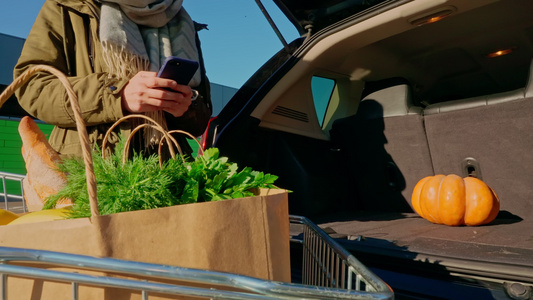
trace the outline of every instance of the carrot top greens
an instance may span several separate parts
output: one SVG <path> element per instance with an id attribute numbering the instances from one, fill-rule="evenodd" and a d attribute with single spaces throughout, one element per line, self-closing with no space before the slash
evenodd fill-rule
<path id="1" fill-rule="evenodd" d="M 227 157 L 221 157 L 217 148 L 207 149 L 203 155 L 199 155 L 192 159 L 184 161 L 179 157 L 166 161 L 160 168 L 158 156 L 154 155 L 146 157 L 138 153 L 134 153 L 132 158 L 123 165 L 122 160 L 122 152 L 125 143 L 121 140 L 110 157 L 102 158 L 99 148 L 93 152 L 93 166 L 97 184 L 98 203 L 100 214 L 105 215 L 121 212 L 162 207 L 180 204 L 222 200 L 253 196 L 253 189 L 262 188 L 277 188 L 273 185 L 278 176 L 255 171 L 248 167 L 240 169 L 236 163 L 229 162 Z M 68 158 L 63 160 L 58 169 L 67 174 L 67 185 L 56 194 L 48 198 L 44 208 L 53 208 L 60 199 L 68 198 L 75 200 L 69 217 L 74 218 L 87 217 L 91 216 L 87 188 L 84 161 L 80 158 Z"/>

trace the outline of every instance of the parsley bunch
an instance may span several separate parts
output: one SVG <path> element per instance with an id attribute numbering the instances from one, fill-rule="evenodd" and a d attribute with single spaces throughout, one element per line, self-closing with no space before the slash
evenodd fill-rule
<path id="1" fill-rule="evenodd" d="M 147 209 L 190 203 L 222 200 L 253 196 L 253 190 L 259 188 L 275 188 L 274 183 L 278 176 L 255 171 L 248 167 L 239 170 L 238 164 L 229 162 L 227 157 L 221 157 L 217 148 L 211 148 L 206 150 L 203 155 L 198 155 L 193 159 L 184 161 L 179 157 L 166 161 L 160 168 L 158 155 L 154 155 L 146 157 L 135 152 L 132 158 L 123 165 L 122 160 L 122 152 L 124 145 L 123 141 L 117 145 L 111 156 L 102 159 L 98 148 L 93 153 L 93 166 L 97 184 L 98 203 L 100 214 L 104 215 L 128 211 Z M 70 218 L 90 217 L 90 208 L 86 182 L 85 167 L 82 158 L 66 158 L 58 168 L 67 175 L 67 185 L 56 194 L 48 198 L 44 208 L 53 208 L 60 199 L 68 198 L 74 200 Z"/>

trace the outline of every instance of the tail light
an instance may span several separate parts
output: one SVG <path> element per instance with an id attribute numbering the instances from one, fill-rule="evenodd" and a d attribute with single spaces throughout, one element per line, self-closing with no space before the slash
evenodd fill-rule
<path id="1" fill-rule="evenodd" d="M 200 143 L 203 150 L 204 150 L 210 147 L 214 144 L 217 132 L 217 127 L 213 121 L 216 120 L 217 116 L 213 116 L 209 121 L 207 125 L 206 129 L 201 137 Z"/>

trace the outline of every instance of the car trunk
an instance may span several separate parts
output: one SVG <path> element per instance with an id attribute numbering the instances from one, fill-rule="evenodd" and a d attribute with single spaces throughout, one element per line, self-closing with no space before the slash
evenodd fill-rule
<path id="1" fill-rule="evenodd" d="M 289 196 L 289 209 L 292 214 L 307 216 L 354 254 L 397 291 L 405 287 L 405 281 L 394 284 L 398 274 L 408 273 L 427 278 L 445 279 L 464 284 L 484 287 L 488 284 L 497 284 L 500 293 L 504 294 L 503 284 L 514 282 L 525 284 L 533 284 L 533 218 L 528 191 L 517 192 L 512 189 L 517 185 L 528 184 L 531 174 L 523 174 L 525 181 L 518 179 L 516 184 L 508 187 L 502 187 L 506 182 L 498 176 L 513 175 L 503 168 L 501 173 L 491 174 L 492 163 L 506 165 L 509 161 L 504 155 L 496 162 L 487 163 L 483 157 L 473 155 L 480 160 L 479 169 L 500 196 L 501 209 L 496 219 L 492 223 L 481 226 L 450 226 L 433 224 L 414 213 L 410 206 L 410 194 L 415 183 L 410 178 L 417 178 L 408 172 L 419 172 L 419 168 L 407 168 L 394 150 L 402 147 L 392 147 L 393 138 L 389 137 L 386 147 L 382 146 L 390 156 L 385 156 L 385 162 L 373 159 L 370 152 L 379 153 L 375 149 L 363 155 L 364 167 L 359 169 L 348 161 L 341 151 L 331 151 L 338 146 L 329 141 L 323 141 L 268 129 L 258 128 L 256 123 L 252 122 L 247 126 L 242 126 L 238 132 L 229 130 L 219 138 L 217 146 L 241 165 L 247 165 L 279 176 L 277 184 L 292 191 Z M 403 178 L 408 178 L 402 189 L 388 188 L 389 178 L 377 178 L 381 172 L 366 172 L 367 168 L 387 168 L 388 157 L 392 157 Z M 368 173 L 369 181 L 362 184 L 355 182 L 356 178 L 364 177 Z M 525 168 L 531 167 L 531 162 L 523 162 Z M 246 141 L 244 148 L 238 141 Z M 391 271 L 397 275 L 389 277 Z"/>
<path id="2" fill-rule="evenodd" d="M 486 285 L 495 284 L 501 295 L 506 294 L 503 284 L 516 282 L 528 285 L 533 283 L 533 216 L 525 211 L 518 201 L 514 207 L 505 195 L 501 200 L 505 201 L 498 216 L 492 223 L 481 226 L 460 226 L 454 227 L 434 224 L 422 218 L 404 205 L 393 209 L 386 205 L 387 199 L 379 207 L 361 208 L 361 199 L 354 183 L 349 180 L 336 152 L 331 152 L 331 144 L 275 131 L 258 129 L 252 126 L 252 130 L 232 140 L 227 132 L 218 145 L 226 155 L 237 159 L 238 164 L 251 166 L 279 176 L 278 185 L 292 191 L 289 195 L 289 208 L 291 213 L 307 216 L 333 237 L 384 280 L 393 287 L 397 295 L 420 292 L 420 286 L 406 287 L 406 283 L 431 278 L 472 286 L 485 292 Z M 395 195 L 387 200 L 402 199 L 408 207 L 409 199 Z M 417 276 L 416 279 L 398 279 L 399 274 L 403 276 Z M 443 287 L 441 292 L 432 291 L 427 293 L 445 293 L 449 287 Z M 244 147 L 234 148 L 242 140 L 246 141 Z"/>
<path id="3" fill-rule="evenodd" d="M 531 18 L 525 15 L 524 5 L 532 5 L 527 1 L 488 1 L 485 7 L 462 12 L 461 5 L 469 6 L 473 1 L 449 1 L 462 13 L 441 23 L 410 29 L 380 40 L 376 35 L 354 34 L 341 43 L 317 47 L 325 53 L 307 60 L 302 49 L 290 63 L 295 66 L 285 77 L 285 69 L 265 82 L 251 99 L 234 98 L 227 109 L 242 109 L 242 105 L 231 106 L 248 101 L 239 115 L 220 115 L 231 122 L 222 125 L 215 146 L 237 163 L 278 175 L 278 185 L 289 190 L 290 213 L 309 217 L 371 268 L 398 292 L 420 293 L 420 298 L 447 297 L 452 290 L 431 291 L 435 282 L 422 286 L 426 278 L 478 287 L 484 291 L 476 296 L 499 298 L 513 293 L 515 299 L 529 299 L 533 282 L 533 185 L 533 156 L 529 155 L 533 146 L 533 82 Z M 437 173 L 479 177 L 499 195 L 501 209 L 494 222 L 481 226 L 449 226 L 433 224 L 414 213 L 410 203 L 411 195 L 418 180 Z M 332 127 L 320 123 L 313 102 L 311 76 L 333 77 L 339 87 L 339 107 L 344 107 L 342 101 L 359 103 L 356 109 L 332 121 Z M 521 53 L 497 61 L 476 56 L 515 35 L 519 36 Z M 343 82 L 356 81 L 357 69 L 372 70 L 362 80 L 365 89 L 353 91 L 357 84 L 342 86 Z M 383 33 L 396 26 L 407 26 L 408 15 L 382 26 Z M 377 41 L 367 45 L 360 41 L 370 37 Z M 289 8 L 298 1 L 281 1 Z M 317 42 L 316 37 L 304 42 L 304 46 Z M 467 298 L 467 292 L 454 298 Z M 489 286 L 492 294 L 483 294 Z M 402 274 L 403 280 L 393 274 Z"/>

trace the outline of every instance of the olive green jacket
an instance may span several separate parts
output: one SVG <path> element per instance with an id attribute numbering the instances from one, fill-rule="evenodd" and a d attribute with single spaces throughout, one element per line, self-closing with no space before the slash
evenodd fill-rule
<path id="1" fill-rule="evenodd" d="M 92 0 L 46 0 L 31 30 L 14 71 L 15 78 L 32 65 L 43 64 L 53 66 L 67 75 L 77 95 L 83 117 L 86 123 L 91 143 L 101 144 L 104 135 L 111 124 L 124 116 L 121 104 L 121 91 L 130 78 L 109 78 L 102 54 L 98 32 L 100 5 Z M 23 87 L 18 90 L 16 94 L 20 104 L 27 112 L 36 118 L 55 126 L 49 138 L 50 145 L 62 155 L 82 155 L 75 119 L 65 89 L 55 76 L 45 73 L 38 73 Z M 170 129 L 183 129 L 198 137 L 203 133 L 212 112 L 208 83 L 202 61 L 203 80 L 199 91 L 202 96 L 183 117 L 175 118 L 167 114 L 167 122 Z M 119 130 L 126 135 L 130 133 L 131 125 L 127 123 L 121 124 Z M 116 142 L 116 137 L 111 143 Z"/>

